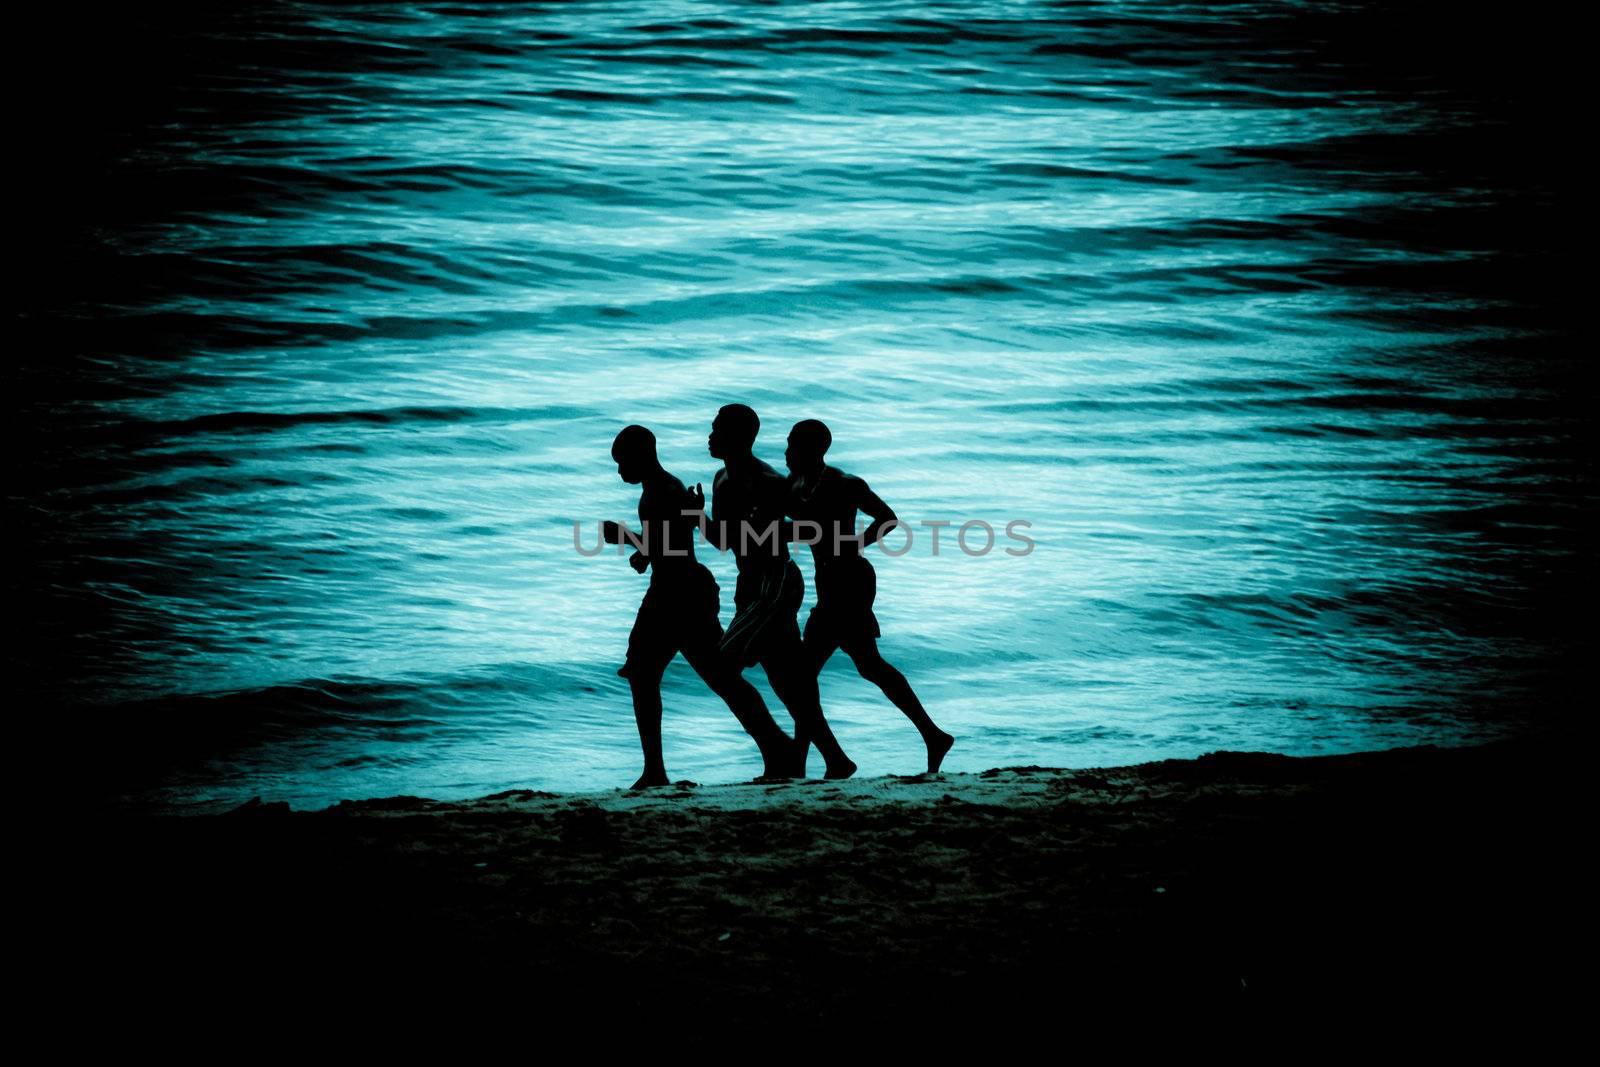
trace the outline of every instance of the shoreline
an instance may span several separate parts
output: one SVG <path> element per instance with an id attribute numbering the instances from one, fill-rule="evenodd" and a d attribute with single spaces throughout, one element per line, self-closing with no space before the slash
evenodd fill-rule
<path id="1" fill-rule="evenodd" d="M 203 974 L 249 989 L 266 959 L 337 957 L 340 974 L 367 982 L 394 973 L 474 976 L 472 982 L 514 981 L 548 1011 L 588 1014 L 601 998 L 613 1011 L 758 1022 L 780 1008 L 801 1018 L 837 1023 L 935 1010 L 1059 1011 L 1065 996 L 1121 994 L 1250 1002 L 1309 993 L 1393 1001 L 1571 997 L 1556 956 L 1580 929 L 1577 749 L 1555 737 L 1314 757 L 1225 752 L 1125 767 L 1079 770 L 1027 767 L 948 775 L 685 787 L 568 796 L 518 789 L 462 803 L 398 797 L 303 811 L 254 802 L 225 815 L 113 815 L 81 820 L 72 839 L 91 886 L 117 871 L 116 891 L 68 910 L 97 973 L 137 960 L 164 984 L 204 998 Z"/>

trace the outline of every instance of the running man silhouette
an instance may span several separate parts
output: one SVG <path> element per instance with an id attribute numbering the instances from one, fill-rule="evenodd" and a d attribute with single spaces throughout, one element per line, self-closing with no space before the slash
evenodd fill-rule
<path id="1" fill-rule="evenodd" d="M 623 482 L 641 485 L 638 513 L 642 529 L 637 535 L 614 521 L 602 524 L 602 538 L 611 545 L 626 541 L 637 546 L 629 562 L 641 574 L 648 568 L 651 578 L 629 637 L 626 664 L 617 672 L 629 681 L 644 758 L 644 771 L 632 789 L 669 784 L 663 757 L 661 735 L 662 704 L 660 686 L 665 669 L 679 651 L 715 694 L 721 697 L 762 751 L 765 777 L 792 777 L 803 764 L 797 744 L 776 725 L 759 693 L 741 674 L 737 664 L 720 653 L 719 589 L 711 572 L 693 556 L 698 500 L 658 462 L 655 436 L 643 426 L 629 425 L 616 435 L 611 451 Z"/>
<path id="2" fill-rule="evenodd" d="M 804 628 L 804 646 L 818 674 L 837 648 L 845 651 L 862 677 L 878 686 L 919 730 L 927 751 L 927 773 L 937 773 L 954 739 L 935 725 L 900 671 L 884 660 L 876 645 L 881 631 L 872 609 L 876 590 L 875 570 L 861 551 L 898 523 L 894 512 L 860 479 L 823 462 L 832 438 L 824 423 L 809 418 L 793 426 L 784 458 L 790 471 L 787 513 L 796 520 L 814 523 L 818 529 L 804 539 L 812 545 L 817 601 Z M 856 530 L 857 509 L 873 520 L 858 537 Z M 797 741 L 809 740 L 797 727 Z"/>
<path id="3" fill-rule="evenodd" d="M 784 477 L 752 453 L 760 422 L 753 409 L 739 403 L 721 407 L 708 438 L 708 452 L 725 464 L 713 479 L 712 517 L 705 517 L 703 489 L 697 484 L 694 495 L 701 512 L 702 531 L 711 545 L 734 553 L 738 570 L 734 613 L 720 647 L 740 668 L 761 664 L 776 694 L 791 714 L 796 726 L 797 775 L 804 777 L 805 756 L 814 742 L 825 759 L 825 778 L 846 779 L 858 769 L 842 750 L 823 715 L 815 675 L 803 648 L 796 616 L 804 595 L 803 575 L 790 558 L 787 543 L 781 535 L 787 491 Z"/>

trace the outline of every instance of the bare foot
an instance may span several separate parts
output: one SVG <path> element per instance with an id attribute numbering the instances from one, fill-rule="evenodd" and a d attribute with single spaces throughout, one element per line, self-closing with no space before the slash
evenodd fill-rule
<path id="1" fill-rule="evenodd" d="M 779 781 L 804 777 L 805 756 L 809 745 L 803 745 L 796 741 L 786 737 L 781 744 L 763 751 L 763 769 L 756 781 Z"/>
<path id="2" fill-rule="evenodd" d="M 938 773 L 943 759 L 955 742 L 953 736 L 940 731 L 933 741 L 927 743 L 928 768 L 927 773 L 931 774 Z"/>
<path id="3" fill-rule="evenodd" d="M 805 758 L 811 755 L 811 741 L 791 741 L 778 766 L 778 773 L 788 777 L 805 777 Z"/>
<path id="4" fill-rule="evenodd" d="M 856 764 L 845 757 L 842 763 L 828 767 L 824 776 L 826 780 L 842 780 L 851 777 L 858 769 Z"/>
<path id="5" fill-rule="evenodd" d="M 654 787 L 671 785 L 665 771 L 655 772 L 646 771 L 629 789 L 638 790 Z"/>

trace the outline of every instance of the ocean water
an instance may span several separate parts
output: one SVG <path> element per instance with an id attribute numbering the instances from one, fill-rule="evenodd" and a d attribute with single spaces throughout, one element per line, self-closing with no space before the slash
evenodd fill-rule
<path id="1" fill-rule="evenodd" d="M 833 428 L 832 463 L 864 477 L 913 529 L 904 556 L 876 555 L 883 650 L 957 742 L 946 769 L 1123 763 L 1233 749 L 1320 753 L 1497 737 L 1561 714 L 1589 640 L 1570 618 L 1592 588 L 1594 382 L 1576 330 L 1570 69 L 1518 69 L 1560 27 L 1465 24 L 1374 4 L 958 3 L 713 3 L 253 5 L 83 28 L 53 107 L 23 121 L 42 146 L 26 208 L 17 390 L 24 459 L 7 507 L 27 549 L 13 580 L 24 696 L 62 732 L 51 774 L 133 804 L 208 811 L 258 796 L 316 808 L 344 798 L 606 788 L 631 782 L 640 760 L 621 656 L 645 581 L 616 556 L 575 552 L 573 527 L 634 514 L 608 445 L 625 423 L 651 426 L 669 471 L 710 488 L 707 426 L 721 403 L 746 402 L 764 419 L 757 452 L 780 469 L 786 428 L 810 416 Z M 760 769 L 753 744 L 680 659 L 666 677 L 668 772 L 704 783 L 742 780 Z M 865 774 L 914 773 L 922 758 L 913 728 L 838 655 L 820 680 L 829 721 Z M 949 542 L 956 526 L 976 519 L 1002 532 L 993 552 L 968 556 Z M 731 616 L 732 560 L 701 548 L 723 588 L 723 622 Z M 1012 520 L 1028 522 L 1033 552 L 1005 554 Z M 951 521 L 936 555 L 924 522 Z"/>

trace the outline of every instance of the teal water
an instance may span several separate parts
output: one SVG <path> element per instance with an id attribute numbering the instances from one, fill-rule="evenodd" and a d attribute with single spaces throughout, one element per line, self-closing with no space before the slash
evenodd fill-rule
<path id="1" fill-rule="evenodd" d="M 59 774 L 91 774 L 132 803 L 220 808 L 257 795 L 314 808 L 348 797 L 611 787 L 633 780 L 639 759 L 626 684 L 615 675 L 644 582 L 616 557 L 576 554 L 571 527 L 633 513 L 608 445 L 627 422 L 651 426 L 669 471 L 710 486 L 705 434 L 718 405 L 739 400 L 763 416 L 758 452 L 780 469 L 787 426 L 813 416 L 833 427 L 832 462 L 863 477 L 908 521 L 1030 521 L 1032 554 L 877 556 L 882 648 L 958 742 L 946 767 L 1118 764 L 1230 748 L 1315 753 L 1470 740 L 1525 728 L 1565 698 L 1588 640 L 1566 620 L 1590 584 L 1592 381 L 1570 325 L 1568 183 L 1551 81 L 1503 80 L 1481 54 L 1527 43 L 1500 30 L 1403 22 L 1380 5 L 686 2 L 504 6 L 271 5 L 114 28 L 138 47 L 102 40 L 72 182 L 42 191 L 75 205 L 28 288 L 20 394 L 31 460 L 9 502 L 31 548 L 21 585 L 31 700 L 84 730 Z M 668 771 L 703 782 L 739 781 L 760 769 L 753 746 L 680 659 L 667 675 Z M 821 678 L 826 713 L 864 774 L 911 773 L 921 763 L 917 733 L 838 656 Z M 723 622 L 731 615 L 732 561 L 701 550 L 723 586 Z"/>

